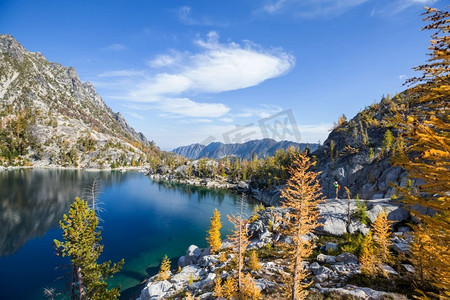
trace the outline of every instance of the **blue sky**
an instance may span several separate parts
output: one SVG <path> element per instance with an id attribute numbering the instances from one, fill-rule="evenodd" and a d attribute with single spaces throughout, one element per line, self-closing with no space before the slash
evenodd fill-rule
<path id="1" fill-rule="evenodd" d="M 132 126 L 165 149 L 198 142 L 221 141 L 242 142 L 249 139 L 268 137 L 306 142 L 324 141 L 332 125 L 342 113 L 351 118 L 359 111 L 385 95 L 402 91 L 405 79 L 414 75 L 411 68 L 425 62 L 430 33 L 420 31 L 424 24 L 420 15 L 425 5 L 445 9 L 445 1 L 427 0 L 330 0 L 148 1 L 12 1 L 2 0 L 0 4 L 0 33 L 11 34 L 29 50 L 42 52 L 48 60 L 75 67 L 82 81 L 90 81 L 113 111 L 120 111 Z"/>

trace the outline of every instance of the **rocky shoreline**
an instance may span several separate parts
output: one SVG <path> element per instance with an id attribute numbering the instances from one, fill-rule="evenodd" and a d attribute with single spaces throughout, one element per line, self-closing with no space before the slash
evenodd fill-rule
<path id="1" fill-rule="evenodd" d="M 168 280 L 158 280 L 158 274 L 148 279 L 137 300 L 148 300 L 168 298 L 175 299 L 184 299 L 187 292 L 198 299 L 214 299 L 213 292 L 216 281 L 220 277 L 223 282 L 234 274 L 232 263 L 234 255 L 230 250 L 231 244 L 225 239 L 219 254 L 211 254 L 209 248 L 201 249 L 194 245 L 190 246 L 184 255 L 178 259 L 178 271 L 172 271 Z M 310 274 L 313 283 L 310 289 L 311 293 L 352 296 L 357 299 L 407 299 L 406 296 L 388 291 L 378 290 L 368 287 L 361 287 L 354 284 L 351 279 L 361 273 L 358 258 L 354 254 L 340 250 L 341 244 L 333 242 L 321 242 L 320 237 L 334 235 L 326 225 L 309 237 L 319 243 L 315 250 L 319 253 L 303 263 Z M 279 295 L 279 287 L 283 285 L 280 279 L 285 273 L 285 262 L 280 257 L 277 243 L 284 238 L 276 231 L 281 225 L 278 217 L 286 213 L 285 209 L 279 208 L 266 209 L 257 213 L 257 218 L 247 226 L 250 243 L 246 250 L 255 250 L 260 257 L 261 270 L 246 270 L 254 279 L 256 285 L 265 296 L 275 299 L 274 295 Z M 398 253 L 407 252 L 411 236 L 409 229 L 399 226 L 391 237 L 394 245 L 402 243 L 402 247 L 393 248 Z M 400 225 L 404 220 L 394 218 L 405 216 L 397 211 L 402 208 L 387 205 L 382 201 L 376 201 L 369 212 L 369 218 L 381 209 L 389 209 L 389 217 Z M 409 276 L 413 270 L 411 265 L 404 264 L 400 266 L 383 265 L 384 270 L 392 279 L 401 276 Z M 321 215 L 327 221 L 340 218 L 339 212 L 328 213 L 332 210 L 321 209 Z M 329 199 L 329 203 L 335 204 L 336 199 Z"/>
<path id="2" fill-rule="evenodd" d="M 237 183 L 224 180 L 215 180 L 207 178 L 203 178 L 203 179 L 195 177 L 189 178 L 178 178 L 171 174 L 151 174 L 149 171 L 145 174 L 151 179 L 155 181 L 162 181 L 175 183 L 180 184 L 184 184 L 194 186 L 199 186 L 209 188 L 214 188 L 234 190 L 239 192 L 244 193 L 249 195 L 255 199 L 263 203 L 267 206 L 274 206 L 279 204 L 281 191 L 279 187 L 275 187 L 270 190 L 263 190 L 252 188 L 247 182 L 241 181 L 237 182 Z"/>

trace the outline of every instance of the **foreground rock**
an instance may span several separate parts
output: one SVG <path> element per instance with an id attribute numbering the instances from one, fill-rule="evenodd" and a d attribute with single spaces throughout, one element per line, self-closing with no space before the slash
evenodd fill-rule
<path id="1" fill-rule="evenodd" d="M 356 209 L 356 199 L 350 199 L 350 206 L 348 206 L 347 199 L 327 199 L 319 205 L 321 219 L 318 221 L 324 225 L 317 229 L 324 234 L 341 235 L 345 233 L 351 233 L 360 232 L 364 234 L 368 233 L 369 227 L 366 225 L 362 224 L 352 216 Z M 411 216 L 407 210 L 400 204 L 393 202 L 390 198 L 385 199 L 367 200 L 360 200 L 367 205 L 367 214 L 371 222 L 375 221 L 379 212 L 386 210 L 388 214 L 388 219 L 394 222 L 394 225 L 409 220 Z M 350 215 L 350 223 L 348 218 Z"/>
<path id="2" fill-rule="evenodd" d="M 161 299 L 171 298 L 176 299 L 183 299 L 182 295 L 188 291 L 194 296 L 200 299 L 213 299 L 212 294 L 217 278 L 220 277 L 223 281 L 234 274 L 234 269 L 229 265 L 235 256 L 227 251 L 221 262 L 219 254 L 211 254 L 208 248 L 203 249 L 191 244 L 183 256 L 178 259 L 179 272 L 172 274 L 168 280 L 158 281 L 156 276 L 149 279 L 138 300 Z M 338 243 L 328 242 L 315 249 L 321 251 L 313 261 L 303 263 L 310 273 L 313 282 L 312 289 L 322 293 L 334 293 L 366 299 L 407 299 L 404 296 L 371 289 L 367 287 L 359 287 L 349 284 L 349 279 L 361 273 L 358 259 L 353 253 L 345 252 L 335 255 L 330 254 L 342 251 Z M 278 207 L 263 210 L 257 213 L 257 218 L 247 226 L 250 242 L 248 249 L 254 249 L 267 254 L 277 241 L 289 241 L 289 239 L 279 234 L 279 230 L 283 225 L 281 221 L 286 213 L 285 209 Z M 250 271 L 246 269 L 245 272 L 251 273 L 256 285 L 267 298 L 279 293 L 278 289 L 282 284 L 281 278 L 287 274 L 285 262 L 281 257 L 280 250 L 273 249 L 269 257 L 261 260 L 261 269 L 257 271 Z M 373 214 L 382 207 L 387 209 L 391 218 L 398 217 L 402 220 L 406 216 L 398 211 L 401 207 L 384 200 L 376 200 L 369 204 Z M 346 200 L 330 200 L 323 204 L 321 211 L 329 211 L 324 215 L 325 220 L 342 218 L 342 210 L 332 209 L 333 207 L 338 208 L 338 204 L 346 202 Z M 406 227 L 400 227 L 400 231 L 394 233 L 392 240 L 398 243 L 410 243 L 410 234 Z M 395 277 L 400 276 L 398 272 L 388 265 L 383 265 L 383 268 L 389 276 Z M 228 240 L 223 240 L 221 252 L 232 246 Z M 404 264 L 402 272 L 407 273 L 414 271 L 412 266 Z M 313 240 L 317 239 L 317 235 L 311 234 L 306 237 Z M 322 229 L 321 233 L 331 234 Z M 356 226 L 361 226 L 355 221 Z"/>

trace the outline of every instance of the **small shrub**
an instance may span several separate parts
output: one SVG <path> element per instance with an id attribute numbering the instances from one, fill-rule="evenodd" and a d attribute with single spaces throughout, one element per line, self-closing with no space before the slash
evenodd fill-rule
<path id="1" fill-rule="evenodd" d="M 341 247 L 342 251 L 351 253 L 357 255 L 355 256 L 359 256 L 361 252 L 362 246 L 364 239 L 364 235 L 360 234 L 355 234 L 357 235 L 346 235 L 347 237 L 347 242 Z"/>
<path id="2" fill-rule="evenodd" d="M 361 223 L 365 225 L 369 225 L 370 223 L 370 218 L 368 217 L 367 210 L 367 205 L 359 200 L 359 197 L 357 197 L 356 200 L 356 208 L 353 214 L 353 217 Z"/>

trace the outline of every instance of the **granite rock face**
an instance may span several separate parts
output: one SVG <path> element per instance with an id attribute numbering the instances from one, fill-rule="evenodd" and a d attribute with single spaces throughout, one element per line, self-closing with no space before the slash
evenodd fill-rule
<path id="1" fill-rule="evenodd" d="M 143 133 L 138 133 L 128 124 L 120 113 L 114 113 L 105 103 L 91 83 L 87 82 L 82 83 L 75 69 L 47 61 L 41 53 L 28 51 L 10 35 L 0 35 L 0 114 L 5 123 L 16 120 L 21 113 L 27 111 L 29 115 L 27 128 L 29 137 L 23 156 L 34 166 L 62 166 L 92 168 L 108 168 L 112 164 L 130 165 L 132 160 L 144 159 L 145 155 L 135 144 L 150 145 Z M 1 122 L 0 129 L 6 125 Z"/>

